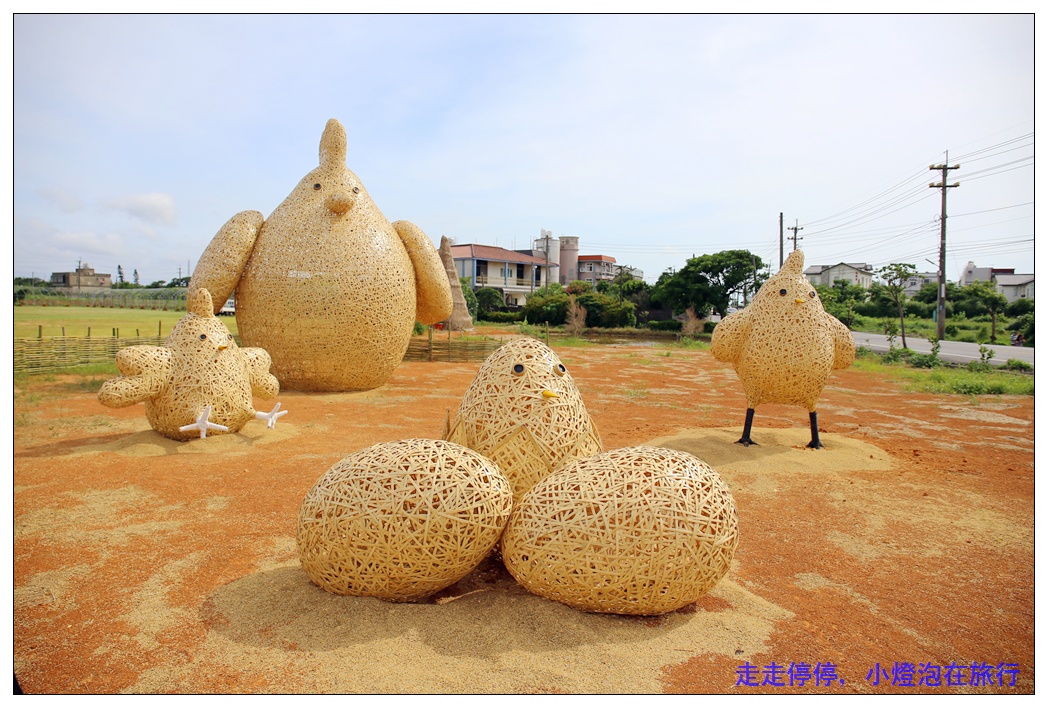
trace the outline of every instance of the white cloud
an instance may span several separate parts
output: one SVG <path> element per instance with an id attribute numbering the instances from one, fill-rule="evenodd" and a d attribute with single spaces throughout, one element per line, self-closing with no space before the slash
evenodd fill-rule
<path id="1" fill-rule="evenodd" d="M 105 208 L 123 213 L 147 223 L 158 225 L 174 225 L 177 221 L 177 212 L 174 199 L 171 195 L 160 193 L 151 193 L 140 195 L 131 195 L 109 200 L 103 204 Z"/>
<path id="2" fill-rule="evenodd" d="M 40 187 L 35 192 L 48 204 L 58 209 L 64 213 L 74 213 L 83 210 L 85 206 L 84 202 L 75 194 L 67 190 L 60 187 Z"/>

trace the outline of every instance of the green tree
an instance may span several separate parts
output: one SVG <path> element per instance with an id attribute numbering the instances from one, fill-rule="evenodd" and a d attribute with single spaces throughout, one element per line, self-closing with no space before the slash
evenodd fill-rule
<path id="1" fill-rule="evenodd" d="M 678 271 L 663 273 L 655 287 L 654 297 L 673 308 L 674 312 L 680 313 L 692 308 L 697 316 L 704 318 L 712 310 L 725 317 L 732 297 L 736 293 L 757 291 L 765 278 L 761 271 L 764 267 L 762 260 L 747 250 L 729 250 L 688 259 L 687 264 Z"/>
<path id="2" fill-rule="evenodd" d="M 962 288 L 966 297 L 978 301 L 991 316 L 991 326 L 990 343 L 996 343 L 996 334 L 997 314 L 1004 310 L 1008 303 L 1006 298 L 1003 294 L 998 292 L 992 283 L 983 281 L 975 281 Z"/>
<path id="3" fill-rule="evenodd" d="M 189 282 L 191 277 L 187 276 L 185 277 L 174 278 L 167 283 L 166 287 L 169 288 L 184 287 L 188 287 Z"/>
<path id="4" fill-rule="evenodd" d="M 147 285 L 148 288 L 163 288 L 166 284 L 166 280 L 157 280 Z"/>
<path id="5" fill-rule="evenodd" d="M 938 286 L 937 282 L 927 282 L 922 285 L 920 289 L 916 294 L 912 296 L 913 300 L 929 304 L 936 304 L 938 295 Z M 954 302 L 958 297 L 958 287 L 956 283 L 946 281 L 946 298 L 947 302 Z"/>
<path id="6" fill-rule="evenodd" d="M 1017 299 L 1006 306 L 1005 313 L 1007 317 L 1015 318 L 1034 312 L 1034 300 L 1021 298 L 1023 299 Z"/>
<path id="7" fill-rule="evenodd" d="M 564 324 L 570 302 L 570 296 L 559 283 L 551 283 L 546 286 L 538 289 L 528 297 L 527 301 L 523 308 L 523 312 L 527 320 L 534 324 L 546 322 L 553 326 Z"/>
<path id="8" fill-rule="evenodd" d="M 505 304 L 504 294 L 498 289 L 487 287 L 480 287 L 474 292 L 478 305 L 478 314 L 481 319 L 485 313 L 501 310 Z"/>
<path id="9" fill-rule="evenodd" d="M 125 279 L 122 267 L 119 263 L 117 269 L 117 283 L 124 283 Z"/>
<path id="10" fill-rule="evenodd" d="M 133 283 L 136 285 L 140 285 L 140 280 L 139 275 L 137 269 L 133 269 Z"/>
<path id="11" fill-rule="evenodd" d="M 904 304 L 906 297 L 904 290 L 905 286 L 916 274 L 916 269 L 914 265 L 905 263 L 893 263 L 877 269 L 877 274 L 883 282 L 882 287 L 883 293 L 895 304 L 900 322 L 900 330 L 903 349 L 908 348 L 906 342 Z"/>
<path id="12" fill-rule="evenodd" d="M 568 284 L 565 290 L 568 294 L 579 295 L 594 291 L 593 285 L 589 282 L 584 280 L 575 280 Z"/>
<path id="13" fill-rule="evenodd" d="M 816 285 L 815 287 L 824 306 L 825 310 L 850 327 L 856 306 L 865 303 L 869 291 L 859 285 L 855 285 L 845 280 L 837 280 L 831 285 Z"/>

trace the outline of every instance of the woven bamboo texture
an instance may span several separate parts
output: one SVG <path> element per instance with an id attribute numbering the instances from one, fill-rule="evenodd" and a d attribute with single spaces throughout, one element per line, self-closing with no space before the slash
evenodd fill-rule
<path id="1" fill-rule="evenodd" d="M 347 456 L 332 467 L 307 494 L 299 511 L 297 542 L 301 564 L 314 583 L 335 594 L 375 597 L 394 602 L 415 601 L 456 582 L 474 569 L 496 544 L 513 509 L 510 484 L 491 461 L 462 446 L 440 440 L 411 439 L 379 444 Z"/>
<path id="2" fill-rule="evenodd" d="M 737 516 L 731 492 L 713 468 L 688 453 L 663 448 L 635 447 L 618 449 L 575 461 L 535 485 L 515 508 L 502 540 L 502 557 L 508 570 L 529 591 L 584 611 L 622 614 L 657 615 L 691 604 L 708 591 L 728 572 L 738 540 Z"/>
<path id="3" fill-rule="evenodd" d="M 440 246 L 438 251 L 446 273 L 450 287 L 453 304 L 452 311 L 446 323 L 449 330 L 454 331 L 467 331 L 473 329 L 473 322 L 462 290 L 462 286 L 454 263 L 450 240 L 446 236 L 442 236 Z"/>
<path id="4" fill-rule="evenodd" d="M 201 436 L 199 430 L 182 430 L 197 421 L 205 407 L 210 407 L 209 423 L 227 428 L 214 433 L 237 432 L 256 414 L 251 397 L 274 398 L 280 389 L 276 378 L 269 374 L 270 357 L 263 349 L 240 348 L 222 321 L 214 315 L 211 297 L 205 288 L 192 294 L 187 302 L 190 311 L 178 321 L 163 346 L 133 346 L 122 349 L 116 354 L 116 364 L 122 375 L 104 383 L 97 396 L 104 405 L 117 408 L 144 402 L 148 421 L 155 431 L 171 439 L 186 440 Z"/>
<path id="5" fill-rule="evenodd" d="M 467 389 L 453 422 L 444 438 L 473 449 L 495 462 L 513 485 L 514 499 L 518 501 L 532 485 L 573 459 L 585 457 L 603 451 L 598 429 L 586 410 L 579 391 L 566 367 L 549 347 L 534 338 L 521 338 L 505 344 L 488 357 Z"/>
<path id="6" fill-rule="evenodd" d="M 245 345 L 264 348 L 273 358 L 272 370 L 284 388 L 317 391 L 365 390 L 382 385 L 404 357 L 416 319 L 426 324 L 442 320 L 451 313 L 452 303 L 445 271 L 432 243 L 419 228 L 405 221 L 390 223 L 373 202 L 359 178 L 346 167 L 347 135 L 338 120 L 329 120 L 320 141 L 320 163 L 263 222 L 257 212 L 240 212 L 215 235 L 200 259 L 189 288 L 207 287 L 226 292 L 235 287 L 237 324 Z"/>
<path id="7" fill-rule="evenodd" d="M 855 360 L 854 338 L 845 325 L 825 311 L 814 287 L 803 276 L 804 254 L 797 249 L 791 253 L 780 271 L 766 281 L 749 306 L 723 319 L 713 330 L 711 349 L 716 359 L 733 365 L 743 386 L 749 409 L 766 402 L 801 406 L 812 412 L 816 409 L 817 401 L 832 371 L 848 367 Z"/>

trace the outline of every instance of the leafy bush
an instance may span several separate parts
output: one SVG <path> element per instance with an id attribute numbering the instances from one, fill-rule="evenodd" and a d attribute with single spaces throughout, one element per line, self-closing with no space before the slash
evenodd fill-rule
<path id="1" fill-rule="evenodd" d="M 712 334 L 718 322 L 709 321 L 705 321 L 703 329 L 705 334 Z"/>
<path id="2" fill-rule="evenodd" d="M 569 303 L 569 296 L 560 285 L 556 284 L 535 291 L 528 299 L 522 311 L 528 321 L 537 324 L 548 322 L 550 325 L 557 326 L 564 324 Z"/>
<path id="3" fill-rule="evenodd" d="M 1008 359 L 1003 367 L 1009 370 L 1021 372 L 1030 372 L 1034 370 L 1033 364 L 1017 359 Z"/>
<path id="4" fill-rule="evenodd" d="M 478 312 L 478 302 L 475 294 L 472 289 L 470 278 L 464 277 L 459 279 L 461 283 L 463 296 L 469 313 L 472 318 L 476 319 Z"/>
<path id="5" fill-rule="evenodd" d="M 512 323 L 521 322 L 525 319 L 522 311 L 513 312 L 505 311 L 490 311 L 482 314 L 482 319 L 486 321 L 497 323 Z"/>
<path id="6" fill-rule="evenodd" d="M 681 331 L 682 327 L 682 322 L 674 319 L 668 320 L 652 320 L 647 323 L 647 328 L 657 331 Z"/>
<path id="7" fill-rule="evenodd" d="M 934 354 L 927 354 L 911 353 L 908 358 L 909 365 L 916 368 L 935 368 L 942 365 L 942 361 Z"/>
<path id="8" fill-rule="evenodd" d="M 1016 318 L 1026 314 L 1031 314 L 1034 310 L 1034 301 L 1030 299 L 1017 299 L 1007 305 L 1004 312 L 1007 317 Z"/>

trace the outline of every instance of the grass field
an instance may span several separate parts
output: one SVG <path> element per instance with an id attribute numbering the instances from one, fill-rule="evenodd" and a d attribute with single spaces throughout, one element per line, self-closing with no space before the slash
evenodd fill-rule
<path id="1" fill-rule="evenodd" d="M 184 311 L 147 310 L 123 308 L 16 306 L 14 310 L 14 338 L 37 338 L 42 332 L 42 337 L 58 337 L 63 335 L 73 337 L 88 337 L 88 327 L 92 337 L 108 337 L 113 335 L 113 328 L 118 329 L 121 337 L 168 335 L 177 321 L 184 315 Z M 233 335 L 238 334 L 236 319 L 232 316 L 224 316 L 220 318 Z"/>
<path id="2" fill-rule="evenodd" d="M 912 368 L 902 363 L 885 364 L 875 355 L 857 358 L 852 366 L 856 370 L 877 374 L 883 374 L 904 381 L 909 391 L 942 394 L 979 395 L 1034 395 L 1034 376 L 996 369 L 988 371 L 973 371 L 963 368 L 944 367 L 931 369 Z"/>

